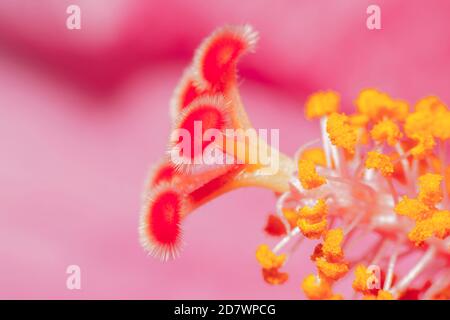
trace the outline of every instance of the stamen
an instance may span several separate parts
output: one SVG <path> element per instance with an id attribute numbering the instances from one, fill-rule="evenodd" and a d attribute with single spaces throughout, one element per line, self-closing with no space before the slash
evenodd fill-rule
<path id="1" fill-rule="evenodd" d="M 389 290 L 392 283 L 394 272 L 395 267 L 398 255 L 398 248 L 399 244 L 397 242 L 395 245 L 394 243 L 394 248 L 389 261 L 387 274 L 386 277 L 383 288 L 383 290 L 387 291 Z"/>
<path id="2" fill-rule="evenodd" d="M 446 144 L 450 137 L 450 111 L 436 96 L 427 97 L 418 101 L 414 112 L 409 113 L 409 103 L 374 89 L 363 89 L 355 102 L 357 109 L 353 114 L 339 113 L 340 95 L 333 91 L 322 91 L 311 94 L 305 104 L 305 114 L 308 119 L 320 119 L 322 148 L 306 148 L 320 141 L 316 139 L 299 147 L 293 160 L 266 142 L 263 134 L 255 139 L 233 134 L 228 129 L 254 130 L 240 98 L 236 66 L 241 56 L 254 48 L 257 36 L 250 26 L 220 28 L 203 42 L 176 89 L 171 104 L 174 133 L 183 132 L 185 136 L 172 137 L 169 146 L 171 153 L 178 152 L 178 157 L 163 160 L 146 184 L 140 219 L 140 241 L 146 251 L 165 260 L 176 255 L 181 244 L 181 223 L 193 210 L 228 191 L 247 186 L 256 186 L 271 190 L 277 195 L 276 214 L 270 215 L 266 225 L 266 232 L 279 238 L 272 251 L 268 245 L 260 246 L 256 254 L 265 281 L 273 286 L 287 282 L 288 274 L 279 270 L 288 258 L 286 254 L 276 255 L 291 242 L 288 253 L 292 254 L 304 239 L 322 239 L 310 257 L 317 267 L 317 274 L 305 278 L 301 287 L 310 299 L 342 299 L 341 295 L 333 293 L 332 288 L 339 279 L 346 276 L 350 267 L 356 267 L 353 288 L 366 299 L 379 300 L 420 296 L 425 291 L 424 298 L 444 298 L 450 295 L 450 273 L 445 273 L 450 253 L 450 215 L 449 206 L 450 168 L 446 162 Z M 400 281 L 394 281 L 396 267 L 408 254 L 415 253 L 425 247 L 429 249 Z M 386 276 L 382 290 L 369 287 L 367 280 L 372 276 L 363 263 L 387 265 Z M 380 240 L 369 248 L 361 248 L 363 252 L 350 263 L 343 255 L 353 244 L 362 245 L 362 238 L 370 240 L 377 235 Z M 269 161 L 250 161 L 252 146 Z M 420 275 L 426 285 L 416 289 L 410 285 Z M 428 289 L 428 283 L 442 282 Z M 386 249 L 392 243 L 392 251 Z M 192 142 L 185 146 L 184 140 Z"/>
<path id="3" fill-rule="evenodd" d="M 320 127 L 322 139 L 323 148 L 325 153 L 326 159 L 327 167 L 330 168 L 332 167 L 331 156 L 331 152 L 330 147 L 331 149 L 331 144 L 327 131 L 327 117 L 323 117 L 321 118 L 320 119 Z"/>
<path id="4" fill-rule="evenodd" d="M 275 253 L 276 253 L 282 249 L 290 240 L 298 234 L 300 233 L 300 231 L 298 227 L 296 227 L 290 231 L 288 235 L 287 235 L 277 243 L 274 247 L 272 251 Z"/>
<path id="5" fill-rule="evenodd" d="M 285 201 L 290 197 L 291 193 L 289 192 L 285 192 L 277 199 L 276 208 L 276 213 L 283 223 L 286 231 L 288 234 L 291 230 L 291 227 L 289 223 L 283 213 L 283 209 L 285 205 Z"/>
<path id="6" fill-rule="evenodd" d="M 341 163 L 340 158 L 340 154 L 337 147 L 333 145 L 330 146 L 333 163 L 334 163 L 337 171 L 342 173 Z"/>

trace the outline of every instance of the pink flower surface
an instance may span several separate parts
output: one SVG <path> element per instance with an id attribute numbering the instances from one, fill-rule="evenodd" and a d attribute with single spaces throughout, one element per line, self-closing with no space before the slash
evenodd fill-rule
<path id="1" fill-rule="evenodd" d="M 186 220 L 184 239 L 186 243 L 179 259 L 163 263 L 147 256 L 139 244 L 137 228 L 142 187 L 149 168 L 164 153 L 170 128 L 168 105 L 175 85 L 201 39 L 217 27 L 226 24 L 250 23 L 261 34 L 256 53 L 245 57 L 240 66 L 242 99 L 256 128 L 280 128 L 280 150 L 291 155 L 304 143 L 319 137 L 318 125 L 304 119 L 302 104 L 306 96 L 318 89 L 332 89 L 341 92 L 345 109 L 352 109 L 352 101 L 361 89 L 372 86 L 413 102 L 425 95 L 434 94 L 450 104 L 450 1 L 376 1 L 382 11 L 382 30 L 366 29 L 366 8 L 373 1 L 164 1 L 110 0 L 34 1 L 19 0 L 0 2 L 0 298 L 175 299 L 299 299 L 304 297 L 300 289 L 300 279 L 314 270 L 309 258 L 312 246 L 301 248 L 287 268 L 292 278 L 285 286 L 271 287 L 264 283 L 254 256 L 257 245 L 267 240 L 263 230 L 266 215 L 274 209 L 275 198 L 269 191 L 250 188 L 232 192 L 199 209 Z M 66 6 L 77 3 L 82 9 L 82 30 L 66 30 Z M 68 290 L 66 268 L 71 264 L 81 266 L 82 290 Z"/>

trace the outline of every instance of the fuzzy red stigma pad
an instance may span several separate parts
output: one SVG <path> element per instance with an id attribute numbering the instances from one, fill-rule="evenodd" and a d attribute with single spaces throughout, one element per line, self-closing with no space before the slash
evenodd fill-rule
<path id="1" fill-rule="evenodd" d="M 173 245 L 177 242 L 180 231 L 179 225 L 180 221 L 180 211 L 181 209 L 179 196 L 173 192 L 169 191 L 162 194 L 157 198 L 149 209 L 148 221 L 149 229 L 149 233 L 156 242 L 166 245 Z"/>
<path id="2" fill-rule="evenodd" d="M 200 46 L 195 58 L 197 71 L 199 76 L 199 83 L 202 87 L 206 87 L 218 92 L 224 92 L 231 82 L 235 82 L 236 74 L 236 64 L 239 58 L 246 52 L 252 49 L 257 39 L 257 34 L 247 25 L 242 27 L 226 27 L 215 32 Z"/>
<path id="3" fill-rule="evenodd" d="M 200 141 L 201 137 L 196 137 L 196 132 L 194 132 L 194 128 L 195 122 L 201 122 L 202 126 L 201 135 L 203 136 L 206 130 L 211 129 L 218 129 L 220 130 L 224 128 L 224 120 L 221 114 L 215 107 L 211 106 L 204 106 L 196 110 L 190 114 L 186 117 L 184 121 L 179 128 L 188 130 L 191 134 L 191 159 L 193 159 L 197 156 L 199 151 L 203 152 L 205 149 L 212 141 L 201 141 L 201 149 L 194 148 L 197 142 Z M 182 142 L 181 138 L 178 142 Z"/>
<path id="4" fill-rule="evenodd" d="M 172 188 L 165 186 L 161 186 L 152 192 L 154 193 L 148 199 L 141 214 L 141 241 L 144 247 L 153 255 L 158 256 L 165 260 L 176 255 L 181 242 L 181 236 L 182 234 L 180 224 L 184 214 L 184 197 Z"/>
<path id="5" fill-rule="evenodd" d="M 225 84 L 232 79 L 233 75 L 230 71 L 234 68 L 235 62 L 241 51 L 243 51 L 244 47 L 242 42 L 229 36 L 217 39 L 217 41 L 211 44 L 211 45 L 204 57 L 202 63 L 202 69 L 203 75 L 208 82 L 214 85 L 220 91 L 224 90 Z"/>
<path id="6" fill-rule="evenodd" d="M 202 156 L 204 151 L 210 144 L 214 142 L 214 139 L 204 139 L 205 133 L 210 129 L 214 129 L 221 133 L 230 125 L 229 116 L 225 107 L 222 99 L 218 97 L 203 97 L 196 100 L 179 116 L 178 123 L 175 128 L 175 132 L 179 136 L 174 136 L 171 140 L 172 145 L 171 149 L 174 147 L 178 148 L 180 157 L 190 160 L 190 163 L 195 163 L 195 160 Z M 223 141 L 216 141 L 223 145 Z M 187 138 L 190 141 L 182 141 Z M 183 131 L 188 134 L 184 134 Z"/>

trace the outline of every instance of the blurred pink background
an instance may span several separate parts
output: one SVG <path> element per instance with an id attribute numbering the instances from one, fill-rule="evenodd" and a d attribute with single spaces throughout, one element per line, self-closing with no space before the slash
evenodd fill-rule
<path id="1" fill-rule="evenodd" d="M 256 53 L 245 57 L 240 65 L 242 97 L 252 120 L 257 128 L 280 128 L 281 150 L 292 155 L 299 146 L 317 135 L 317 125 L 304 120 L 302 106 L 306 96 L 317 89 L 334 89 L 342 94 L 345 109 L 350 107 L 359 90 L 370 85 L 413 102 L 424 95 L 435 94 L 450 104 L 450 2 L 446 0 L 388 1 L 341 0 L 327 1 L 252 1 L 226 0 L 220 1 L 56 0 L 0 1 L 0 298 L 129 298 L 174 299 L 178 298 L 299 299 L 304 297 L 300 289 L 300 280 L 314 269 L 309 261 L 311 246 L 302 247 L 286 268 L 292 278 L 282 287 L 270 287 L 263 282 L 254 254 L 257 244 L 268 241 L 262 230 L 267 213 L 274 208 L 275 198 L 266 190 L 246 189 L 228 194 L 201 208 L 187 219 L 185 226 L 185 247 L 179 260 L 162 263 L 146 255 L 139 245 L 137 232 L 141 190 L 148 169 L 164 152 L 169 129 L 168 104 L 172 91 L 198 43 L 215 28 L 224 24 L 251 23 L 261 36 Z M 382 30 L 369 31 L 366 27 L 366 7 L 374 2 L 382 9 Z M 82 30 L 68 30 L 65 26 L 68 4 L 78 4 L 82 11 Z M 80 265 L 82 290 L 66 289 L 66 267 L 72 264 Z"/>

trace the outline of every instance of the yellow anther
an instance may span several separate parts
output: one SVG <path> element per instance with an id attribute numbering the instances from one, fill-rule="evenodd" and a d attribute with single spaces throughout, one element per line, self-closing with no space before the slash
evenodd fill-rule
<path id="1" fill-rule="evenodd" d="M 442 140 L 446 140 L 450 139 L 450 113 L 449 111 L 445 111 L 435 118 L 434 124 L 432 128 L 432 132 L 433 136 L 437 138 Z"/>
<path id="2" fill-rule="evenodd" d="M 434 114 L 446 111 L 447 109 L 446 105 L 437 97 L 435 96 L 428 96 L 421 99 L 417 102 L 415 107 L 415 111 L 420 112 L 429 112 Z"/>
<path id="3" fill-rule="evenodd" d="M 359 112 L 366 115 L 373 121 L 378 121 L 384 118 L 390 118 L 394 120 L 404 120 L 408 113 L 409 109 L 409 105 L 405 101 L 401 100 L 394 100 L 388 95 L 384 93 L 378 91 L 374 89 L 366 89 L 361 91 L 356 101 L 355 102 L 357 106 Z"/>
<path id="4" fill-rule="evenodd" d="M 433 149 L 435 145 L 435 141 L 432 135 L 428 133 L 423 133 L 421 134 L 414 134 L 410 137 L 417 142 L 416 146 L 411 149 L 410 151 L 413 156 L 420 159 L 430 154 Z"/>
<path id="5" fill-rule="evenodd" d="M 328 212 L 328 207 L 326 203 L 323 199 L 319 199 L 316 204 L 312 207 L 307 207 L 309 206 L 302 207 L 299 211 L 299 218 L 308 219 L 306 220 L 315 221 L 319 221 L 326 217 Z"/>
<path id="6" fill-rule="evenodd" d="M 327 221 L 325 218 L 321 220 L 318 222 L 310 222 L 310 220 L 301 218 L 297 220 L 297 225 L 304 236 L 310 239 L 316 239 L 320 238 L 327 228 Z"/>
<path id="7" fill-rule="evenodd" d="M 442 239 L 446 238 L 450 233 L 450 211 L 446 210 L 441 210 L 435 212 L 432 218 L 434 229 L 434 234 L 437 238 Z"/>
<path id="8" fill-rule="evenodd" d="M 441 175 L 428 173 L 419 177 L 419 192 L 418 199 L 422 202 L 429 206 L 434 206 L 442 200 L 443 194 L 441 187 L 441 185 L 443 178 Z"/>
<path id="9" fill-rule="evenodd" d="M 342 262 L 330 262 L 328 261 L 324 258 L 320 258 L 316 259 L 316 265 L 319 271 L 319 274 L 325 277 L 334 281 L 336 281 L 343 277 L 348 271 L 349 269 L 347 264 Z"/>
<path id="10" fill-rule="evenodd" d="M 315 93 L 308 97 L 305 107 L 305 114 L 308 119 L 319 118 L 330 114 L 339 110 L 340 98 L 339 94 L 333 91 L 320 91 Z"/>
<path id="11" fill-rule="evenodd" d="M 447 109 L 447 108 L 437 97 L 431 96 L 419 100 L 416 105 L 416 111 L 410 114 L 405 121 L 405 132 L 408 137 L 412 138 L 416 135 L 423 135 L 421 136 L 431 135 L 437 138 L 445 140 L 450 137 L 450 130 L 449 126 L 450 122 L 450 114 Z"/>
<path id="12" fill-rule="evenodd" d="M 381 109 L 391 104 L 391 98 L 386 94 L 382 93 L 377 90 L 373 89 L 366 89 L 361 91 L 356 101 L 355 102 L 359 112 L 368 115 L 370 119 L 374 120 L 379 118 Z"/>
<path id="13" fill-rule="evenodd" d="M 327 131 L 330 139 L 333 144 L 344 149 L 351 154 L 354 154 L 355 148 L 357 141 L 357 134 L 356 129 L 351 126 L 348 122 L 348 116 L 342 114 L 334 113 L 329 116 L 327 123 Z"/>
<path id="14" fill-rule="evenodd" d="M 326 160 L 325 154 L 322 148 L 311 148 L 303 151 L 300 156 L 300 159 L 304 160 L 311 161 L 316 165 L 325 167 L 327 165 Z"/>
<path id="15" fill-rule="evenodd" d="M 273 253 L 267 245 L 264 244 L 259 246 L 256 252 L 256 257 L 258 262 L 259 262 L 263 269 L 267 269 L 280 268 L 284 263 L 286 259 L 286 255 L 285 254 L 277 255 Z"/>
<path id="16" fill-rule="evenodd" d="M 445 105 L 436 97 L 431 96 L 421 99 L 416 105 L 416 111 L 408 116 L 405 123 L 405 132 L 407 136 L 412 138 L 416 135 L 423 136 L 431 135 L 442 140 L 446 140 L 450 138 L 450 113 Z"/>
<path id="17" fill-rule="evenodd" d="M 367 268 L 363 265 L 361 264 L 356 266 L 354 273 L 355 274 L 355 278 L 352 284 L 353 289 L 356 291 L 361 292 L 365 292 L 369 290 L 368 286 L 367 286 L 369 279 L 372 275 L 372 273 L 368 272 Z"/>
<path id="18" fill-rule="evenodd" d="M 366 168 L 371 169 L 375 169 L 381 172 L 382 175 L 387 177 L 392 175 L 394 171 L 394 166 L 389 156 L 379 153 L 375 151 L 370 151 L 372 152 L 368 152 L 367 157 L 365 164 Z"/>
<path id="19" fill-rule="evenodd" d="M 332 297 L 332 291 L 331 286 L 329 282 L 316 276 L 311 274 L 306 277 L 303 281 L 301 286 L 305 294 L 309 299 L 316 300 L 327 299 Z"/>
<path id="20" fill-rule="evenodd" d="M 433 236 L 442 239 L 446 238 L 450 233 L 450 211 L 446 210 L 440 211 L 435 211 L 431 217 L 417 222 L 415 227 L 412 229 L 408 235 L 408 238 L 418 246 L 428 239 Z"/>
<path id="21" fill-rule="evenodd" d="M 399 128 L 396 123 L 391 120 L 387 119 L 376 124 L 371 131 L 371 135 L 372 139 L 378 142 L 382 143 L 386 142 L 389 146 L 394 146 L 402 136 Z"/>
<path id="22" fill-rule="evenodd" d="M 299 179 L 304 189 L 312 189 L 320 186 L 326 183 L 326 179 L 318 174 L 315 168 L 314 163 L 310 160 L 304 160 L 300 159 L 298 165 L 298 171 Z"/>
<path id="23" fill-rule="evenodd" d="M 408 115 L 409 113 L 409 108 L 410 110 L 409 104 L 405 100 L 397 99 L 396 98 L 391 106 L 391 107 L 388 111 L 388 116 L 393 119 L 400 121 L 404 121 Z"/>
<path id="24" fill-rule="evenodd" d="M 361 128 L 365 127 L 370 120 L 368 116 L 365 114 L 357 113 L 349 116 L 348 121 L 350 125 L 357 128 Z"/>
<path id="25" fill-rule="evenodd" d="M 406 196 L 404 196 L 398 203 L 395 207 L 394 210 L 397 214 L 406 216 L 412 219 L 417 220 L 422 220 L 428 218 L 433 214 L 432 210 L 425 204 L 421 201 L 417 199 L 411 199 Z"/>
<path id="26" fill-rule="evenodd" d="M 422 135 L 431 134 L 431 130 L 433 122 L 433 116 L 431 113 L 423 111 L 416 111 L 416 112 L 409 114 L 405 121 L 404 128 L 405 133 L 408 137 L 412 138 L 417 135 Z"/>
<path id="27" fill-rule="evenodd" d="M 338 261 L 342 259 L 344 255 L 342 248 L 342 242 L 344 238 L 343 230 L 340 228 L 336 228 L 338 229 L 333 229 L 326 232 L 324 238 L 322 249 L 323 254 L 325 255 L 328 261 Z"/>

